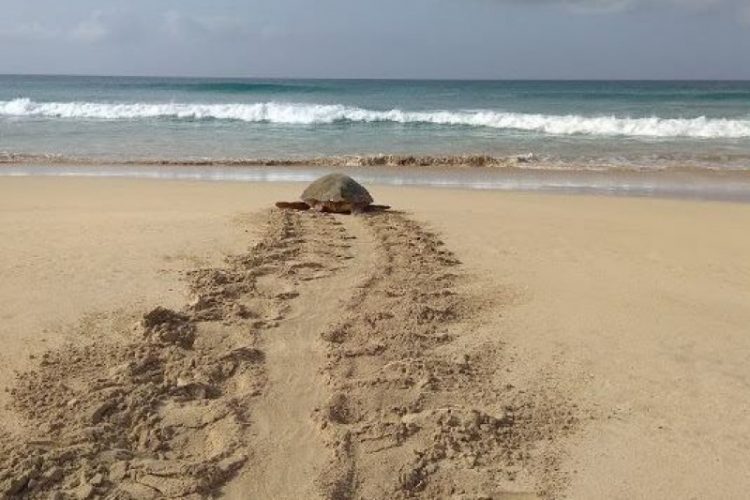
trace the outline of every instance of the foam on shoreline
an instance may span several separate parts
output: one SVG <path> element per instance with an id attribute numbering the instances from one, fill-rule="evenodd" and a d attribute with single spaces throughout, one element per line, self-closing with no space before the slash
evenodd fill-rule
<path id="1" fill-rule="evenodd" d="M 740 155 L 707 155 L 692 159 L 670 158 L 657 158 L 647 162 L 612 163 L 604 160 L 590 160 L 584 161 L 564 160 L 541 157 L 533 153 L 527 153 L 508 156 L 497 156 L 482 154 L 433 155 L 390 154 L 263 158 L 259 157 L 183 157 L 137 157 L 131 158 L 83 156 L 37 153 L 23 153 L 0 151 L 0 165 L 45 165 L 78 166 L 82 165 L 139 166 L 230 167 L 340 167 L 471 168 L 576 171 L 614 171 L 618 172 L 665 171 L 714 171 L 735 172 L 750 171 L 750 159 Z"/>

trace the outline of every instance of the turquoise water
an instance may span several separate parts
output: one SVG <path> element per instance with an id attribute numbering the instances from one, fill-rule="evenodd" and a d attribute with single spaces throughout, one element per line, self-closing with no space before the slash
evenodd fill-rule
<path id="1" fill-rule="evenodd" d="M 58 155 L 102 161 L 256 158 L 301 159 L 327 156 L 393 154 L 430 155 L 486 154 L 501 157 L 533 154 L 534 162 L 572 168 L 583 166 L 687 166 L 750 170 L 750 82 L 363 81 L 208 79 L 35 76 L 0 76 L 0 153 L 27 155 Z"/>

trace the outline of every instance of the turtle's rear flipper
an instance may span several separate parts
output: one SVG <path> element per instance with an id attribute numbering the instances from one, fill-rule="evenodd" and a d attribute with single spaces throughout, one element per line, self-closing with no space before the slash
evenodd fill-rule
<path id="1" fill-rule="evenodd" d="M 310 209 L 310 207 L 307 203 L 301 202 L 275 202 L 275 206 L 282 209 L 306 210 Z"/>
<path id="2" fill-rule="evenodd" d="M 391 206 L 385 205 L 380 205 L 370 204 L 372 205 L 368 205 L 365 209 L 366 212 L 379 212 L 388 210 L 392 207 Z"/>

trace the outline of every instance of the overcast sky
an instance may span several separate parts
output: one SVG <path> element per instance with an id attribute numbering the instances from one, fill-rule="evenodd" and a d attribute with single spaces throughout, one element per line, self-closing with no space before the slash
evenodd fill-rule
<path id="1" fill-rule="evenodd" d="M 269 77 L 419 78 L 655 78 L 750 79 L 750 0 L 64 0 L 2 0 L 0 23 L 0 73 L 234 76 Z"/>

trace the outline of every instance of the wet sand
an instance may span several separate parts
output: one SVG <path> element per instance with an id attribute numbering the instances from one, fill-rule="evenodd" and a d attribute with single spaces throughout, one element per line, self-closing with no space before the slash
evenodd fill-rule
<path id="1" fill-rule="evenodd" d="M 294 163 L 275 162 L 265 165 L 201 162 L 136 163 L 132 164 L 100 164 L 96 162 L 71 163 L 48 161 L 39 163 L 3 163 L 0 157 L 0 177 L 79 177 L 205 181 L 268 182 L 310 182 L 328 173 L 338 171 L 352 176 L 369 185 L 453 188 L 458 189 L 626 196 L 741 202 L 750 202 L 750 171 L 743 169 L 702 168 L 686 166 L 659 167 L 565 166 L 533 162 L 499 165 L 443 164 L 439 163 L 392 165 L 332 164 L 328 166 L 314 161 Z"/>
<path id="2" fill-rule="evenodd" d="M 23 451 L 0 462 L 0 488 L 45 497 L 54 490 L 75 496 L 100 494 L 288 498 L 301 494 L 329 498 L 443 497 L 548 498 L 743 498 L 750 483 L 750 373 L 748 367 L 750 308 L 750 205 L 670 200 L 548 195 L 374 186 L 373 195 L 399 211 L 382 217 L 363 218 L 266 211 L 274 200 L 295 199 L 300 184 L 212 183 L 107 179 L 1 178 L 0 183 L 0 341 L 0 384 L 5 447 Z M 175 313 L 171 314 L 142 317 L 160 305 Z M 112 436 L 122 437 L 113 453 Z"/>

